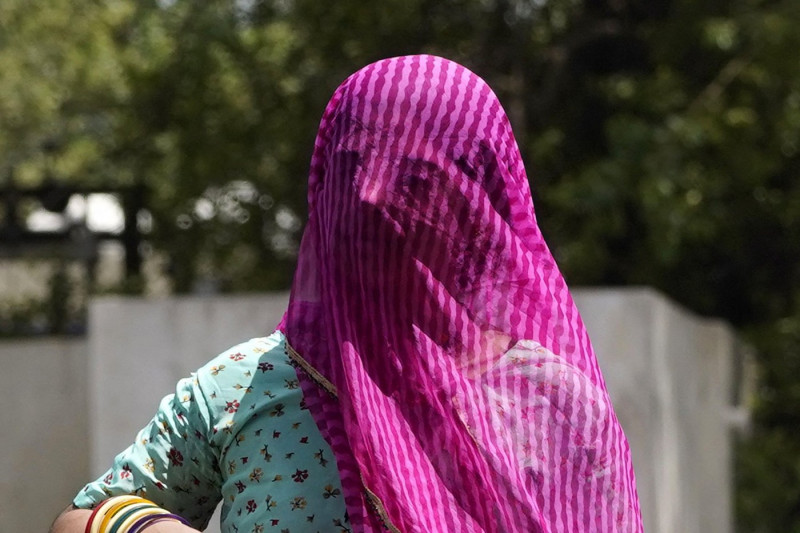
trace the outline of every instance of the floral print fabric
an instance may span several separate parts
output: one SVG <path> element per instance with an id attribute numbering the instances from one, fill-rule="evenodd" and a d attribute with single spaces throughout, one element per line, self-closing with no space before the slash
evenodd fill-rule
<path id="1" fill-rule="evenodd" d="M 110 470 L 99 479 L 87 485 L 72 502 L 79 508 L 89 508 L 114 494 L 139 494 L 190 520 L 195 528 L 204 529 L 218 503 L 222 499 L 222 532 L 227 533 L 248 533 L 349 532 L 338 469 L 333 454 L 304 405 L 296 373 L 285 353 L 285 338 L 277 331 L 271 337 L 254 339 L 224 352 L 199 370 L 195 376 L 179 381 L 175 394 L 163 399 L 155 417 L 138 435 L 134 444 L 116 457 Z"/>

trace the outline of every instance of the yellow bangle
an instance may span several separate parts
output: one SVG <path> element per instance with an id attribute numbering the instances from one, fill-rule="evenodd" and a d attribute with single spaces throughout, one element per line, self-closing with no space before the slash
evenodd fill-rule
<path id="1" fill-rule="evenodd" d="M 118 511 L 127 506 L 137 503 L 153 503 L 143 498 L 131 495 L 123 495 L 121 496 L 113 497 L 101 502 L 96 514 L 93 519 L 89 533 L 100 533 L 104 531 L 110 520 Z"/>

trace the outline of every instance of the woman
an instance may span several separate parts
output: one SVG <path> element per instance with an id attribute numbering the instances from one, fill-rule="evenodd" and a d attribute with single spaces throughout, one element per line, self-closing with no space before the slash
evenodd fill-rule
<path id="1" fill-rule="evenodd" d="M 226 352 L 179 386 L 132 448 L 120 455 L 106 477 L 87 486 L 73 504 L 87 510 L 111 495 L 136 492 L 202 528 L 218 499 L 223 498 L 223 531 L 567 532 L 639 532 L 642 528 L 627 442 L 615 416 L 583 324 L 536 224 L 526 173 L 507 118 L 491 89 L 469 70 L 445 59 L 423 55 L 382 60 L 355 73 L 336 90 L 323 115 L 312 159 L 308 190 L 309 214 L 288 309 L 277 333 Z M 81 531 L 90 512 L 74 508 L 60 516 L 54 531 Z M 192 531 L 176 519 L 165 515 L 147 531 Z M 90 530 L 122 520 L 107 502 Z"/>

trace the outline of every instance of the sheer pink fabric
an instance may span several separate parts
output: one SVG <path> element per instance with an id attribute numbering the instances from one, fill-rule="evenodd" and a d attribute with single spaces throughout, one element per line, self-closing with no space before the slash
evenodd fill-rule
<path id="1" fill-rule="evenodd" d="M 309 183 L 309 218 L 302 242 L 289 308 L 282 324 L 300 371 L 307 404 L 336 454 L 353 531 L 452 532 L 641 532 L 641 521 L 627 442 L 615 416 L 583 323 L 536 223 L 526 173 L 506 115 L 488 85 L 464 67 L 441 58 L 422 55 L 383 60 L 357 71 L 336 90 L 323 116 L 313 154 Z"/>

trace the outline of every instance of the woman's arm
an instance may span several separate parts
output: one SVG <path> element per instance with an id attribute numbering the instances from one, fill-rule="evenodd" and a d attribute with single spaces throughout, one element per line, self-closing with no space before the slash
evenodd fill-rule
<path id="1" fill-rule="evenodd" d="M 218 407 L 206 403 L 204 393 L 199 387 L 196 376 L 179 381 L 175 393 L 163 398 L 152 421 L 139 432 L 132 445 L 115 457 L 111 469 L 81 490 L 71 502 L 78 508 L 87 509 L 95 508 L 101 501 L 114 496 L 131 495 L 146 498 L 162 508 L 181 516 L 197 528 L 205 528 L 221 497 L 221 475 L 218 465 L 217 450 L 211 446 L 208 439 L 211 423 L 207 416 Z"/>
<path id="2" fill-rule="evenodd" d="M 91 514 L 91 510 L 79 509 L 70 504 L 56 519 L 50 529 L 50 533 L 83 533 L 86 524 Z"/>
<path id="3" fill-rule="evenodd" d="M 179 515 L 197 528 L 204 528 L 211 516 L 220 498 L 221 477 L 215 450 L 209 445 L 207 437 L 210 423 L 205 415 L 214 409 L 205 403 L 205 397 L 195 377 L 180 380 L 175 393 L 165 397 L 161 402 L 154 418 L 139 432 L 132 445 L 118 455 L 106 473 L 80 490 L 72 502 L 72 506 L 64 511 L 52 526 L 53 533 L 83 533 L 89 514 L 84 510 L 92 509 L 108 498 L 126 495 L 133 495 L 147 499 L 168 512 Z M 195 531 L 180 524 L 164 520 L 147 527 L 147 533 L 167 532 L 172 533 Z"/>
<path id="4" fill-rule="evenodd" d="M 87 522 L 91 514 L 91 510 L 80 509 L 70 505 L 58 516 L 50 529 L 50 533 L 84 533 Z M 190 533 L 198 531 L 175 520 L 165 520 L 154 523 L 146 528 L 146 533 Z"/>

